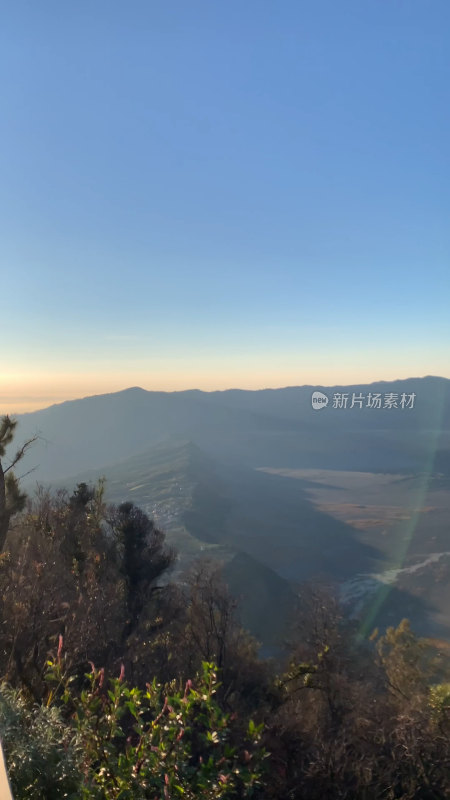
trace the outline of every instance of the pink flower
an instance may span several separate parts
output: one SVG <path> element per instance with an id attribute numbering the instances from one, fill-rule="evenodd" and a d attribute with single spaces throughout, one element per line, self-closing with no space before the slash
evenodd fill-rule
<path id="1" fill-rule="evenodd" d="M 168 788 L 169 784 L 169 777 L 167 773 L 165 775 L 164 781 L 165 780 L 164 792 L 164 796 L 165 800 L 169 800 L 170 797 Z"/>
<path id="2" fill-rule="evenodd" d="M 119 678 L 119 682 L 122 682 L 125 676 L 125 667 L 123 663 L 121 663 L 121 668 Z"/>
<path id="3" fill-rule="evenodd" d="M 57 656 L 58 662 L 60 661 L 63 647 L 63 637 L 60 633 L 59 637 L 58 644 Z"/>

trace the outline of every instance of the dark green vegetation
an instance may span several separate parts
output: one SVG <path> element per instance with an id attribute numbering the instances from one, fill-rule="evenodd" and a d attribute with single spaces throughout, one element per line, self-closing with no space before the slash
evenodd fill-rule
<path id="1" fill-rule="evenodd" d="M 113 395 L 66 403 L 20 419 L 23 448 L 11 455 L 13 423 L 3 423 L 2 475 L 10 475 L 0 494 L 0 520 L 4 533 L 0 570 L 0 671 L 3 681 L 0 723 L 16 797 L 127 797 L 406 798 L 450 798 L 450 733 L 447 719 L 450 691 L 448 590 L 449 422 L 449 382 L 433 378 L 399 384 L 397 390 L 418 393 L 414 410 L 311 410 L 309 388 L 259 392 L 157 394 L 135 389 Z M 40 464 L 28 481 L 30 501 L 27 506 L 13 472 L 20 462 L 21 474 Z M 401 617 L 409 616 L 423 640 L 414 635 Z M 376 624 L 387 634 L 369 641 Z M 396 391 L 394 384 L 364 390 Z M 45 477 L 49 488 L 33 488 Z M 37 435 L 42 436 L 31 449 L 26 445 Z M 117 680 L 123 663 L 127 680 Z"/>
<path id="2" fill-rule="evenodd" d="M 46 677 L 49 687 L 45 703 L 31 708 L 21 693 L 2 685 L 0 691 L 0 723 L 8 756 L 10 776 L 17 798 L 79 798 L 230 798 L 254 796 L 261 777 L 265 753 L 260 744 L 262 727 L 250 722 L 242 738 L 243 750 L 233 744 L 233 727 L 230 718 L 215 699 L 219 686 L 213 665 L 205 662 L 195 684 L 188 680 L 182 690 L 176 681 L 163 686 L 154 680 L 142 689 L 127 686 L 122 669 L 119 678 L 111 679 L 93 665 L 90 673 L 86 673 L 84 689 L 76 689 L 72 676 L 65 671 L 61 645 L 55 658 L 47 661 Z"/>
<path id="3" fill-rule="evenodd" d="M 414 635 L 406 621 L 371 639 L 359 637 L 356 627 L 344 619 L 338 601 L 326 590 L 305 585 L 296 600 L 284 656 L 276 662 L 259 660 L 257 643 L 241 627 L 237 608 L 219 570 L 211 561 L 197 560 L 174 584 L 169 580 L 175 557 L 161 532 L 141 509 L 131 503 L 106 504 L 102 482 L 90 485 L 80 482 L 72 492 L 40 490 L 24 509 L 11 515 L 0 563 L 0 729 L 15 800 L 47 800 L 85 798 L 169 800 L 176 798 L 297 800 L 450 798 L 450 656 L 445 649 Z M 247 556 L 234 556 L 236 574 L 248 575 Z"/>
<path id="4" fill-rule="evenodd" d="M 10 521 L 12 517 L 16 513 L 24 508 L 26 496 L 19 488 L 19 482 L 14 474 L 13 469 L 23 458 L 27 449 L 34 441 L 34 437 L 22 445 L 7 465 L 3 465 L 1 460 L 5 455 L 7 447 L 12 443 L 17 422 L 8 416 L 4 416 L 0 421 L 0 548 L 3 548 L 8 530 Z"/>

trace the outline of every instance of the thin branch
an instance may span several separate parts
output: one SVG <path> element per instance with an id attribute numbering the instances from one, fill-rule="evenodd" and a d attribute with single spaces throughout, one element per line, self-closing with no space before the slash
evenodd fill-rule
<path id="1" fill-rule="evenodd" d="M 38 467 L 36 466 L 34 466 L 24 473 L 18 477 L 18 481 L 20 481 L 24 478 L 31 474 L 31 473 L 35 472 Z"/>
<path id="2" fill-rule="evenodd" d="M 9 470 L 14 468 L 16 464 L 20 461 L 29 447 L 37 441 L 40 437 L 36 435 L 26 441 L 22 446 L 16 453 L 11 463 L 3 470 L 5 475 Z"/>

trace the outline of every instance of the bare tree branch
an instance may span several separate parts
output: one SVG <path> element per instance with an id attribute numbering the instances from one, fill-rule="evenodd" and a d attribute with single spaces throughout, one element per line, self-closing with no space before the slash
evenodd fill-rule
<path id="1" fill-rule="evenodd" d="M 34 435 L 34 436 L 27 440 L 25 442 L 21 447 L 16 453 L 13 459 L 9 465 L 3 470 L 4 474 L 5 474 L 16 466 L 17 463 L 22 459 L 29 447 L 33 444 L 40 438 L 38 435 Z"/>

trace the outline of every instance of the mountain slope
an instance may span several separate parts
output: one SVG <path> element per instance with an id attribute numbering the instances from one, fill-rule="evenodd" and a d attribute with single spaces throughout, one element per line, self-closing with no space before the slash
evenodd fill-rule
<path id="1" fill-rule="evenodd" d="M 81 470 L 99 468 L 136 454 L 157 443 L 169 440 L 190 440 L 218 460 L 257 466 L 341 469 L 367 471 L 422 471 L 436 469 L 450 473 L 450 380 L 430 377 L 366 386 L 322 388 L 330 399 L 328 406 L 319 412 L 313 411 L 311 404 L 312 387 L 295 387 L 275 390 L 214 392 L 210 393 L 195 391 L 173 393 L 149 392 L 135 388 L 116 393 L 67 402 L 19 417 L 19 435 L 25 438 L 38 432 L 42 437 L 26 460 L 25 469 L 38 465 L 37 479 L 48 479 L 72 475 Z M 413 409 L 332 408 L 332 396 L 337 391 L 345 391 L 351 400 L 352 394 L 413 392 L 416 396 Z"/>
<path id="2" fill-rule="evenodd" d="M 81 481 L 91 482 L 105 476 L 107 500 L 118 503 L 129 499 L 144 509 L 166 533 L 168 541 L 180 554 L 176 571 L 179 576 L 192 560 L 201 556 L 207 556 L 226 565 L 226 574 L 234 593 L 242 599 L 243 619 L 256 636 L 274 645 L 280 636 L 288 616 L 288 607 L 293 607 L 294 596 L 291 584 L 320 575 L 330 580 L 345 580 L 376 565 L 376 551 L 357 540 L 350 526 L 315 509 L 299 482 L 245 467 L 236 467 L 215 462 L 191 442 L 171 442 L 157 445 L 138 455 L 101 469 L 84 471 L 58 483 L 71 489 Z"/>

